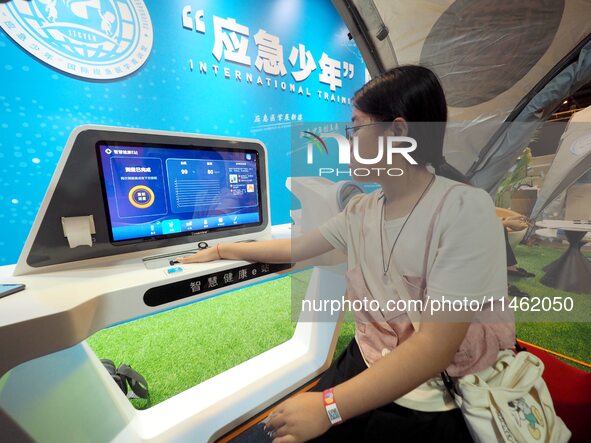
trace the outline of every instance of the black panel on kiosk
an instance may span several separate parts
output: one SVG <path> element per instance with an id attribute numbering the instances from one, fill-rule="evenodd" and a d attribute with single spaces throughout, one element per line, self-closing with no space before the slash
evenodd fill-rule
<path id="1" fill-rule="evenodd" d="M 263 144 L 257 140 L 102 126 L 83 126 L 74 129 L 66 146 L 17 266 L 19 273 L 28 273 L 27 266 L 34 268 L 186 244 L 188 250 L 193 242 L 263 232 L 269 227 L 266 151 Z M 93 216 L 96 231 L 92 236 L 92 246 L 69 247 L 62 225 L 62 217 Z"/>

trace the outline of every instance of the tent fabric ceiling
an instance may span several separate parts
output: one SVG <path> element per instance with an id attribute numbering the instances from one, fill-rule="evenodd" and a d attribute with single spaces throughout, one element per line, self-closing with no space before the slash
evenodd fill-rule
<path id="1" fill-rule="evenodd" d="M 498 136 L 492 139 L 493 144 L 490 148 L 481 154 L 481 159 L 475 173 L 471 175 L 472 183 L 490 191 L 496 189 L 507 170 L 511 168 L 524 147 L 528 145 L 534 133 L 560 104 L 565 97 L 569 96 L 584 84 L 591 81 L 591 40 L 580 51 L 576 60 L 565 68 L 547 83 L 526 105 L 511 123 L 504 124 Z"/>
<path id="2" fill-rule="evenodd" d="M 482 169 L 481 161 L 490 159 L 492 153 L 487 151 L 495 145 L 493 138 L 499 136 L 502 122 L 512 121 L 529 101 L 548 81 L 569 64 L 564 61 L 591 36 L 591 0 L 528 0 L 492 3 L 486 0 L 332 0 L 347 24 L 361 51 L 372 76 L 396 66 L 407 64 L 419 64 L 432 68 L 440 78 L 448 99 L 450 122 L 461 122 L 464 126 L 460 132 L 450 132 L 446 140 L 445 155 L 454 166 L 471 176 Z M 480 171 L 480 186 L 489 188 L 496 183 L 496 179 L 484 180 Z M 518 153 L 525 145 L 514 146 Z"/>
<path id="3" fill-rule="evenodd" d="M 434 24 L 425 40 L 420 54 L 419 63 L 431 67 L 440 77 L 450 107 L 467 108 L 483 104 L 511 89 L 540 61 L 552 43 L 559 27 L 564 8 L 564 2 L 559 0 L 540 2 L 491 2 L 487 0 L 461 0 L 451 4 Z M 491 16 L 503 19 L 491 20 Z M 487 35 L 482 38 L 483 31 Z"/>

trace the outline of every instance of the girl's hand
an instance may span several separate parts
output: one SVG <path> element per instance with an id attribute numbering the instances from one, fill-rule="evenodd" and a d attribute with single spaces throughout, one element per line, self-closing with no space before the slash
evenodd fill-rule
<path id="1" fill-rule="evenodd" d="M 512 220 L 507 220 L 503 222 L 504 226 L 511 231 L 520 231 L 527 228 L 528 226 L 527 222 L 523 220 L 518 219 L 514 219 Z"/>
<path id="2" fill-rule="evenodd" d="M 267 432 L 272 432 L 273 443 L 295 443 L 304 442 L 324 434 L 331 426 L 323 402 L 323 394 L 319 392 L 308 392 L 289 399 L 277 406 L 270 416 L 270 418 L 265 428 Z"/>
<path id="3" fill-rule="evenodd" d="M 217 244 L 215 247 L 209 247 L 205 249 L 202 249 L 193 254 L 188 256 L 182 257 L 175 259 L 179 262 L 183 264 L 192 263 L 200 263 L 212 261 L 221 259 L 219 252 L 219 248 Z"/>

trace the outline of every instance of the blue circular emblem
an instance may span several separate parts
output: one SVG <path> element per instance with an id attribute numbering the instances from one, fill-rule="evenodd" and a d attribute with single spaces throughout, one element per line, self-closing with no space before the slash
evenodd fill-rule
<path id="1" fill-rule="evenodd" d="M 106 80 L 127 76 L 140 68 L 147 59 L 152 48 L 153 34 L 151 20 L 143 0 L 15 0 L 0 4 L 0 27 L 18 44 L 38 59 L 66 73 L 85 78 Z"/>

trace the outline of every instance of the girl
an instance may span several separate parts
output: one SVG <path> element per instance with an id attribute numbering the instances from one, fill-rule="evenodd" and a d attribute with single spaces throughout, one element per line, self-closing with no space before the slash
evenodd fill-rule
<path id="1" fill-rule="evenodd" d="M 417 66 L 401 66 L 373 79 L 360 89 L 353 98 L 352 127 L 347 129 L 348 135 L 357 139 L 360 158 L 376 158 L 378 137 L 392 135 L 414 137 L 418 147 L 411 154 L 417 164 L 411 164 L 401 155 L 385 158 L 371 168 L 400 168 L 404 173 L 396 178 L 383 173 L 355 179 L 380 183 L 381 189 L 372 193 L 354 196 L 343 211 L 315 230 L 298 238 L 239 244 L 223 244 L 180 260 L 185 263 L 225 259 L 238 259 L 262 262 L 299 262 L 337 248 L 348 256 L 347 293 L 349 298 L 377 300 L 382 307 L 389 301 L 404 300 L 407 295 L 420 300 L 465 302 L 499 299 L 505 296 L 507 287 L 506 266 L 502 227 L 496 217 L 493 203 L 487 192 L 459 183 L 464 181 L 460 173 L 447 164 L 442 154 L 447 108 L 441 84 L 430 70 Z M 355 312 L 356 335 L 347 348 L 323 375 L 313 392 L 301 394 L 277 405 L 266 427 L 275 443 L 314 442 L 378 442 L 382 441 L 467 442 L 471 439 L 462 416 L 447 392 L 439 374 L 445 370 L 452 377 L 481 371 L 495 362 L 500 351 L 514 347 L 514 319 L 503 313 L 493 320 L 480 312 L 476 317 L 473 310 L 463 309 L 451 317 L 449 312 L 414 313 L 402 311 Z M 351 169 L 363 167 L 352 154 Z M 330 410 L 334 421 L 344 422 L 334 426 L 329 419 Z M 338 412 L 324 405 L 332 401 Z M 407 294 L 394 282 L 403 282 Z"/>

